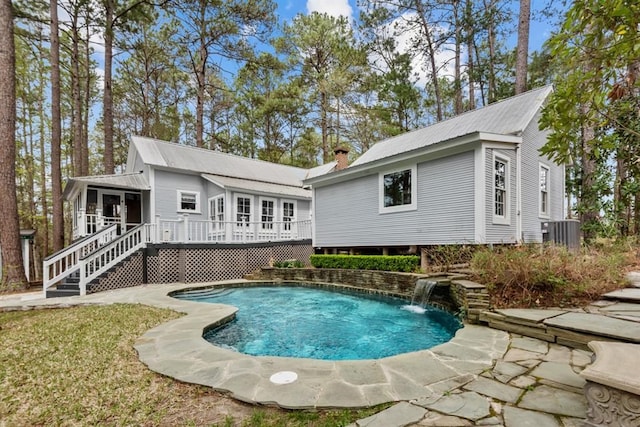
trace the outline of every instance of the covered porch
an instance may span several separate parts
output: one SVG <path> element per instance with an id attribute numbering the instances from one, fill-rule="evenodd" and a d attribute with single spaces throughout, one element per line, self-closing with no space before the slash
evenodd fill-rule
<path id="1" fill-rule="evenodd" d="M 107 175 L 69 178 L 63 194 L 66 200 L 73 202 L 72 229 L 73 241 L 93 234 L 114 224 L 118 226 L 118 234 L 149 221 L 147 208 L 149 199 L 150 187 L 145 176 L 141 173 L 133 174 Z"/>

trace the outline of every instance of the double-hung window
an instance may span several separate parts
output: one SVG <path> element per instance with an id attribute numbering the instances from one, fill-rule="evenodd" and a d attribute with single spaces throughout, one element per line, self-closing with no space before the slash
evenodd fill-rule
<path id="1" fill-rule="evenodd" d="M 275 200 L 271 199 L 261 199 L 261 228 L 267 230 L 273 229 L 273 225 L 275 214 Z"/>
<path id="2" fill-rule="evenodd" d="M 244 225 L 248 226 L 251 219 L 251 199 L 247 196 L 236 196 L 236 219 L 238 223 L 237 225 L 240 226 Z"/>
<path id="3" fill-rule="evenodd" d="M 291 201 L 283 201 L 282 206 L 282 213 L 283 229 L 287 231 L 291 230 L 291 223 L 295 221 L 295 202 Z"/>
<path id="4" fill-rule="evenodd" d="M 417 205 L 416 200 L 416 183 L 417 179 L 416 166 L 405 168 L 379 174 L 379 191 L 380 203 L 379 210 L 381 213 L 410 210 L 415 210 Z"/>
<path id="5" fill-rule="evenodd" d="M 225 218 L 224 214 L 225 204 L 224 196 L 221 195 L 210 199 L 209 204 L 210 202 L 209 208 L 210 220 L 220 223 L 224 222 Z"/>
<path id="6" fill-rule="evenodd" d="M 200 213 L 200 192 L 190 191 L 177 190 L 177 199 L 178 203 L 177 210 L 180 212 L 189 212 Z"/>
<path id="7" fill-rule="evenodd" d="M 509 180 L 509 159 L 494 155 L 493 182 L 494 182 L 493 189 L 494 196 L 493 205 L 493 223 L 509 224 L 510 220 L 509 215 Z"/>
<path id="8" fill-rule="evenodd" d="M 544 217 L 549 217 L 549 179 L 550 171 L 548 167 L 540 163 L 539 170 L 539 183 L 540 187 L 539 200 L 539 216 Z"/>

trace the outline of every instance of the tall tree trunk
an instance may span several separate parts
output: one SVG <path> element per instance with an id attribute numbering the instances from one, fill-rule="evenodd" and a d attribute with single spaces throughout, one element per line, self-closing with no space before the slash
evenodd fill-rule
<path id="1" fill-rule="evenodd" d="M 473 9 L 473 0 L 467 0 L 465 14 L 467 50 L 467 56 L 468 60 L 467 67 L 468 80 L 469 98 L 468 110 L 475 110 L 475 86 L 474 63 L 473 59 L 474 55 L 474 38 L 473 17 L 472 13 Z"/>
<path id="2" fill-rule="evenodd" d="M 488 81 L 488 91 L 487 98 L 489 104 L 495 102 L 497 96 L 496 75 L 495 70 L 496 40 L 495 27 L 493 18 L 495 10 L 494 9 L 494 2 L 491 0 L 488 6 L 485 0 L 485 7 L 487 15 L 487 31 L 489 54 L 489 62 L 488 66 L 489 70 Z"/>
<path id="3" fill-rule="evenodd" d="M 520 5 L 518 31 L 517 50 L 515 75 L 516 79 L 515 86 L 515 95 L 525 92 L 527 89 L 527 74 L 528 52 L 529 37 L 530 15 L 530 0 L 520 0 Z"/>
<path id="4" fill-rule="evenodd" d="M 81 176 L 83 168 L 82 149 L 82 101 L 81 90 L 80 67 L 79 42 L 79 30 L 77 24 L 78 19 L 77 10 L 74 10 L 71 25 L 71 41 L 72 45 L 71 54 L 71 75 L 72 97 L 73 108 L 72 109 L 72 128 L 73 136 L 72 140 L 73 154 L 73 170 L 74 176 Z"/>
<path id="5" fill-rule="evenodd" d="M 428 22 L 426 18 L 422 2 L 422 0 L 415 0 L 416 10 L 419 16 L 423 28 L 431 70 L 431 77 L 434 88 L 434 92 L 436 104 L 436 115 L 437 121 L 443 121 L 442 101 L 441 92 L 437 73 L 438 69 L 435 58 L 436 54 L 435 48 Z"/>
<path id="6" fill-rule="evenodd" d="M 199 56 L 196 62 L 197 98 L 196 103 L 196 147 L 204 147 L 204 106 L 206 91 L 206 75 L 208 59 L 208 53 L 206 44 L 207 36 L 205 33 L 206 23 L 206 10 L 207 2 L 204 0 L 200 0 L 199 18 L 202 25 L 200 37 Z"/>
<path id="7" fill-rule="evenodd" d="M 586 118 L 585 122 L 582 126 L 582 171 L 580 208 L 580 219 L 582 226 L 584 240 L 588 242 L 597 236 L 595 226 L 598 220 L 598 210 L 597 205 L 598 195 L 596 191 L 596 162 L 593 156 L 592 142 L 595 138 L 595 126 Z M 590 106 L 585 105 L 581 108 L 583 117 L 588 117 L 590 113 Z"/>
<path id="8" fill-rule="evenodd" d="M 103 161 L 105 174 L 113 174 L 115 169 L 114 166 L 113 125 L 113 105 L 112 82 L 113 41 L 115 4 L 114 6 L 114 0 L 105 0 L 105 24 L 104 41 L 105 45 L 104 62 L 104 80 L 103 103 L 104 150 L 104 159 Z"/>
<path id="9" fill-rule="evenodd" d="M 452 2 L 454 22 L 455 51 L 454 78 L 454 98 L 455 96 L 454 108 L 455 114 L 458 115 L 463 112 L 463 103 L 461 73 L 461 57 L 462 35 L 462 21 L 460 18 L 460 0 L 453 0 Z"/>
<path id="10" fill-rule="evenodd" d="M 83 117 L 82 142 L 81 157 L 82 155 L 82 165 L 81 176 L 89 176 L 89 161 L 88 136 L 89 130 L 88 126 L 89 118 L 89 111 L 91 107 L 91 98 L 92 74 L 90 71 L 91 58 L 90 37 L 90 17 L 88 12 L 85 18 L 86 26 L 86 35 L 84 56 L 85 74 Z"/>
<path id="11" fill-rule="evenodd" d="M 329 149 L 328 142 L 328 120 L 327 116 L 328 106 L 327 93 L 323 90 L 321 90 L 320 95 L 321 130 L 322 146 L 323 163 L 327 163 L 330 159 Z"/>
<path id="12" fill-rule="evenodd" d="M 42 220 L 40 225 L 41 243 L 37 245 L 40 249 L 40 258 L 43 259 L 49 254 L 49 209 L 47 185 L 47 169 L 46 165 L 47 161 L 45 146 L 46 134 L 45 136 L 46 128 L 45 124 L 46 118 L 45 108 L 46 90 L 46 86 L 44 80 L 45 68 L 44 59 L 38 58 L 38 65 L 39 75 L 42 76 L 39 81 L 39 92 L 38 99 L 40 150 L 40 187 L 41 191 L 40 198 L 42 216 Z M 40 44 L 42 45 L 44 27 L 42 28 L 39 35 Z"/>
<path id="13" fill-rule="evenodd" d="M 51 166 L 53 217 L 53 247 L 54 251 L 60 251 L 64 246 L 64 225 L 61 174 L 61 122 L 59 48 L 58 20 L 57 11 L 57 0 L 50 0 L 50 14 L 51 18 L 50 29 L 51 71 L 51 118 L 52 122 L 51 143 Z"/>
<path id="14" fill-rule="evenodd" d="M 0 136 L 0 186 L 5 190 L 0 205 L 0 240 L 2 259 L 2 282 L 0 286 L 5 289 L 25 286 L 26 280 L 20 242 L 20 234 L 16 190 L 16 174 L 15 170 L 16 150 L 15 134 L 16 130 L 15 57 L 12 4 L 10 0 L 0 0 Z"/>

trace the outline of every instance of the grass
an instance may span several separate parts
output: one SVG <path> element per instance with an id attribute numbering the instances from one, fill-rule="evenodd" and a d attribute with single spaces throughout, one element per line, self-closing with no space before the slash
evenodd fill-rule
<path id="1" fill-rule="evenodd" d="M 494 250 L 487 248 L 474 253 L 470 266 L 476 281 L 487 285 L 493 307 L 499 308 L 510 307 L 580 307 L 599 298 L 602 294 L 625 286 L 625 272 L 632 268 L 637 268 L 638 258 L 638 247 L 634 245 L 614 244 L 599 244 L 583 249 L 577 253 L 571 252 L 560 246 L 525 245 L 520 247 L 507 247 Z"/>
<path id="2" fill-rule="evenodd" d="M 381 407 L 362 410 L 310 411 L 289 411 L 273 408 L 252 406 L 231 399 L 207 387 L 179 382 L 148 370 L 138 359 L 132 346 L 136 339 L 148 329 L 179 316 L 176 312 L 139 305 L 118 304 L 43 310 L 0 312 L 0 424 L 15 426 L 50 425 L 233 426 L 309 426 L 317 427 L 342 426 L 380 411 Z"/>

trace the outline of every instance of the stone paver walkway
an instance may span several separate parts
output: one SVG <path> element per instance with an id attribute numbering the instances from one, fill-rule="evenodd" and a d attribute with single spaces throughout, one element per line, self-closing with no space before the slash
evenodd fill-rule
<path id="1" fill-rule="evenodd" d="M 484 319 L 507 332 L 481 326 L 468 325 L 450 342 L 432 349 L 373 361 L 334 362 L 284 358 L 253 357 L 214 347 L 201 338 L 203 328 L 233 315 L 235 309 L 222 305 L 207 305 L 169 298 L 167 292 L 196 285 L 173 284 L 144 286 L 77 297 L 44 300 L 37 294 L 0 298 L 0 309 L 18 309 L 100 303 L 140 303 L 177 310 L 188 315 L 150 330 L 135 344 L 141 360 L 152 369 L 180 380 L 202 384 L 230 392 L 235 398 L 249 402 L 276 405 L 287 408 L 335 407 L 362 407 L 384 402 L 398 402 L 386 410 L 357 422 L 351 427 L 378 426 L 508 426 L 565 427 L 580 426 L 586 416 L 587 404 L 582 389 L 586 381 L 578 374 L 591 363 L 592 353 L 583 349 L 584 339 L 605 339 L 640 343 L 640 293 L 631 288 L 616 292 L 582 310 L 501 310 L 484 314 Z M 290 370 L 297 374 L 297 380 L 287 384 L 276 384 L 270 381 L 271 375 Z M 570 346 L 549 341 L 561 341 Z"/>

